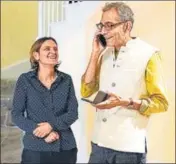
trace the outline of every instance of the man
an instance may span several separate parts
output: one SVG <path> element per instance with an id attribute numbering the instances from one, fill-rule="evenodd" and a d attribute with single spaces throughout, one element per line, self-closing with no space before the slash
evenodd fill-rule
<path id="1" fill-rule="evenodd" d="M 130 33 L 132 29 L 134 20 L 131 8 L 122 2 L 114 2 L 112 3 L 108 3 L 104 6 L 100 23 L 97 25 L 98 29 L 94 36 L 92 52 L 89 63 L 82 79 L 81 93 L 83 97 L 88 97 L 100 90 L 108 92 L 109 98 L 105 101 L 94 106 L 96 107 L 96 116 L 93 133 L 92 142 L 92 151 L 90 156 L 89 163 L 146 163 L 146 129 L 149 118 L 152 113 L 157 113 L 166 111 L 168 107 L 168 103 L 162 78 L 160 66 L 160 51 L 154 47 L 148 44 L 137 37 L 131 37 Z M 103 34 L 107 43 L 107 48 L 102 47 L 96 35 Z"/>

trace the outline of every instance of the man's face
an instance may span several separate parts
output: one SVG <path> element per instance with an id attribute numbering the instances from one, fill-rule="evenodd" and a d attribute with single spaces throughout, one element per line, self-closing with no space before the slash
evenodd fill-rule
<path id="1" fill-rule="evenodd" d="M 123 22 L 121 21 L 119 16 L 116 10 L 116 9 L 113 8 L 109 10 L 104 12 L 102 15 L 101 22 L 99 23 L 102 23 L 104 25 L 101 31 L 102 33 L 105 37 L 107 42 L 107 46 L 114 47 L 122 47 L 120 46 L 124 43 L 126 31 L 124 29 L 125 22 Z"/>

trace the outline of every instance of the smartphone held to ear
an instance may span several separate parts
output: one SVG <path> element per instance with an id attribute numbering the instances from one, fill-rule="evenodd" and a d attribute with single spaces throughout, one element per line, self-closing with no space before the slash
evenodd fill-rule
<path id="1" fill-rule="evenodd" d="M 104 101 L 108 98 L 108 94 L 102 91 L 98 91 L 98 92 L 93 101 L 92 101 L 88 99 L 82 98 L 80 99 L 84 101 L 95 105 Z"/>
<path id="2" fill-rule="evenodd" d="M 106 47 L 107 45 L 105 37 L 101 34 L 100 34 L 98 35 L 97 36 L 99 41 L 102 46 L 102 47 Z"/>

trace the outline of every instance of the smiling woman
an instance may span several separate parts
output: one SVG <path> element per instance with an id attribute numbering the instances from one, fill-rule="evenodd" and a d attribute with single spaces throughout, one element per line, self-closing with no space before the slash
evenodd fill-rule
<path id="1" fill-rule="evenodd" d="M 78 113 L 77 109 L 78 107 L 77 98 L 76 98 L 73 84 L 72 79 L 69 75 L 57 70 L 58 64 L 58 52 L 57 43 L 54 38 L 48 37 L 44 37 L 37 40 L 32 46 L 30 52 L 30 59 L 32 70 L 26 73 L 24 73 L 18 78 L 14 94 L 13 102 L 12 117 L 14 123 L 21 129 L 25 132 L 24 136 L 23 141 L 24 148 L 22 154 L 22 164 L 27 163 L 55 163 L 57 160 L 57 163 L 76 163 L 77 157 L 77 147 L 74 135 L 70 126 L 78 119 Z M 28 113 L 25 118 L 24 113 Z"/>
<path id="2" fill-rule="evenodd" d="M 42 64 L 46 65 L 47 64 L 51 65 L 52 68 L 53 64 L 56 68 L 58 65 L 58 52 L 57 43 L 55 39 L 50 37 L 44 37 L 42 38 L 37 40 L 32 46 L 30 52 L 30 57 L 31 67 L 34 69 L 39 67 L 39 64 L 42 68 Z"/>

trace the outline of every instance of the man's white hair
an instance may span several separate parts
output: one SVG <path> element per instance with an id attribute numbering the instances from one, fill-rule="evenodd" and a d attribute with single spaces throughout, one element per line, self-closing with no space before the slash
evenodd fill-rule
<path id="1" fill-rule="evenodd" d="M 104 12 L 109 10 L 113 8 L 115 8 L 117 10 L 117 14 L 118 13 L 121 20 L 122 21 L 131 21 L 133 26 L 134 21 L 134 14 L 132 10 L 128 5 L 123 2 L 109 2 L 107 3 L 106 3 L 102 10 Z"/>

